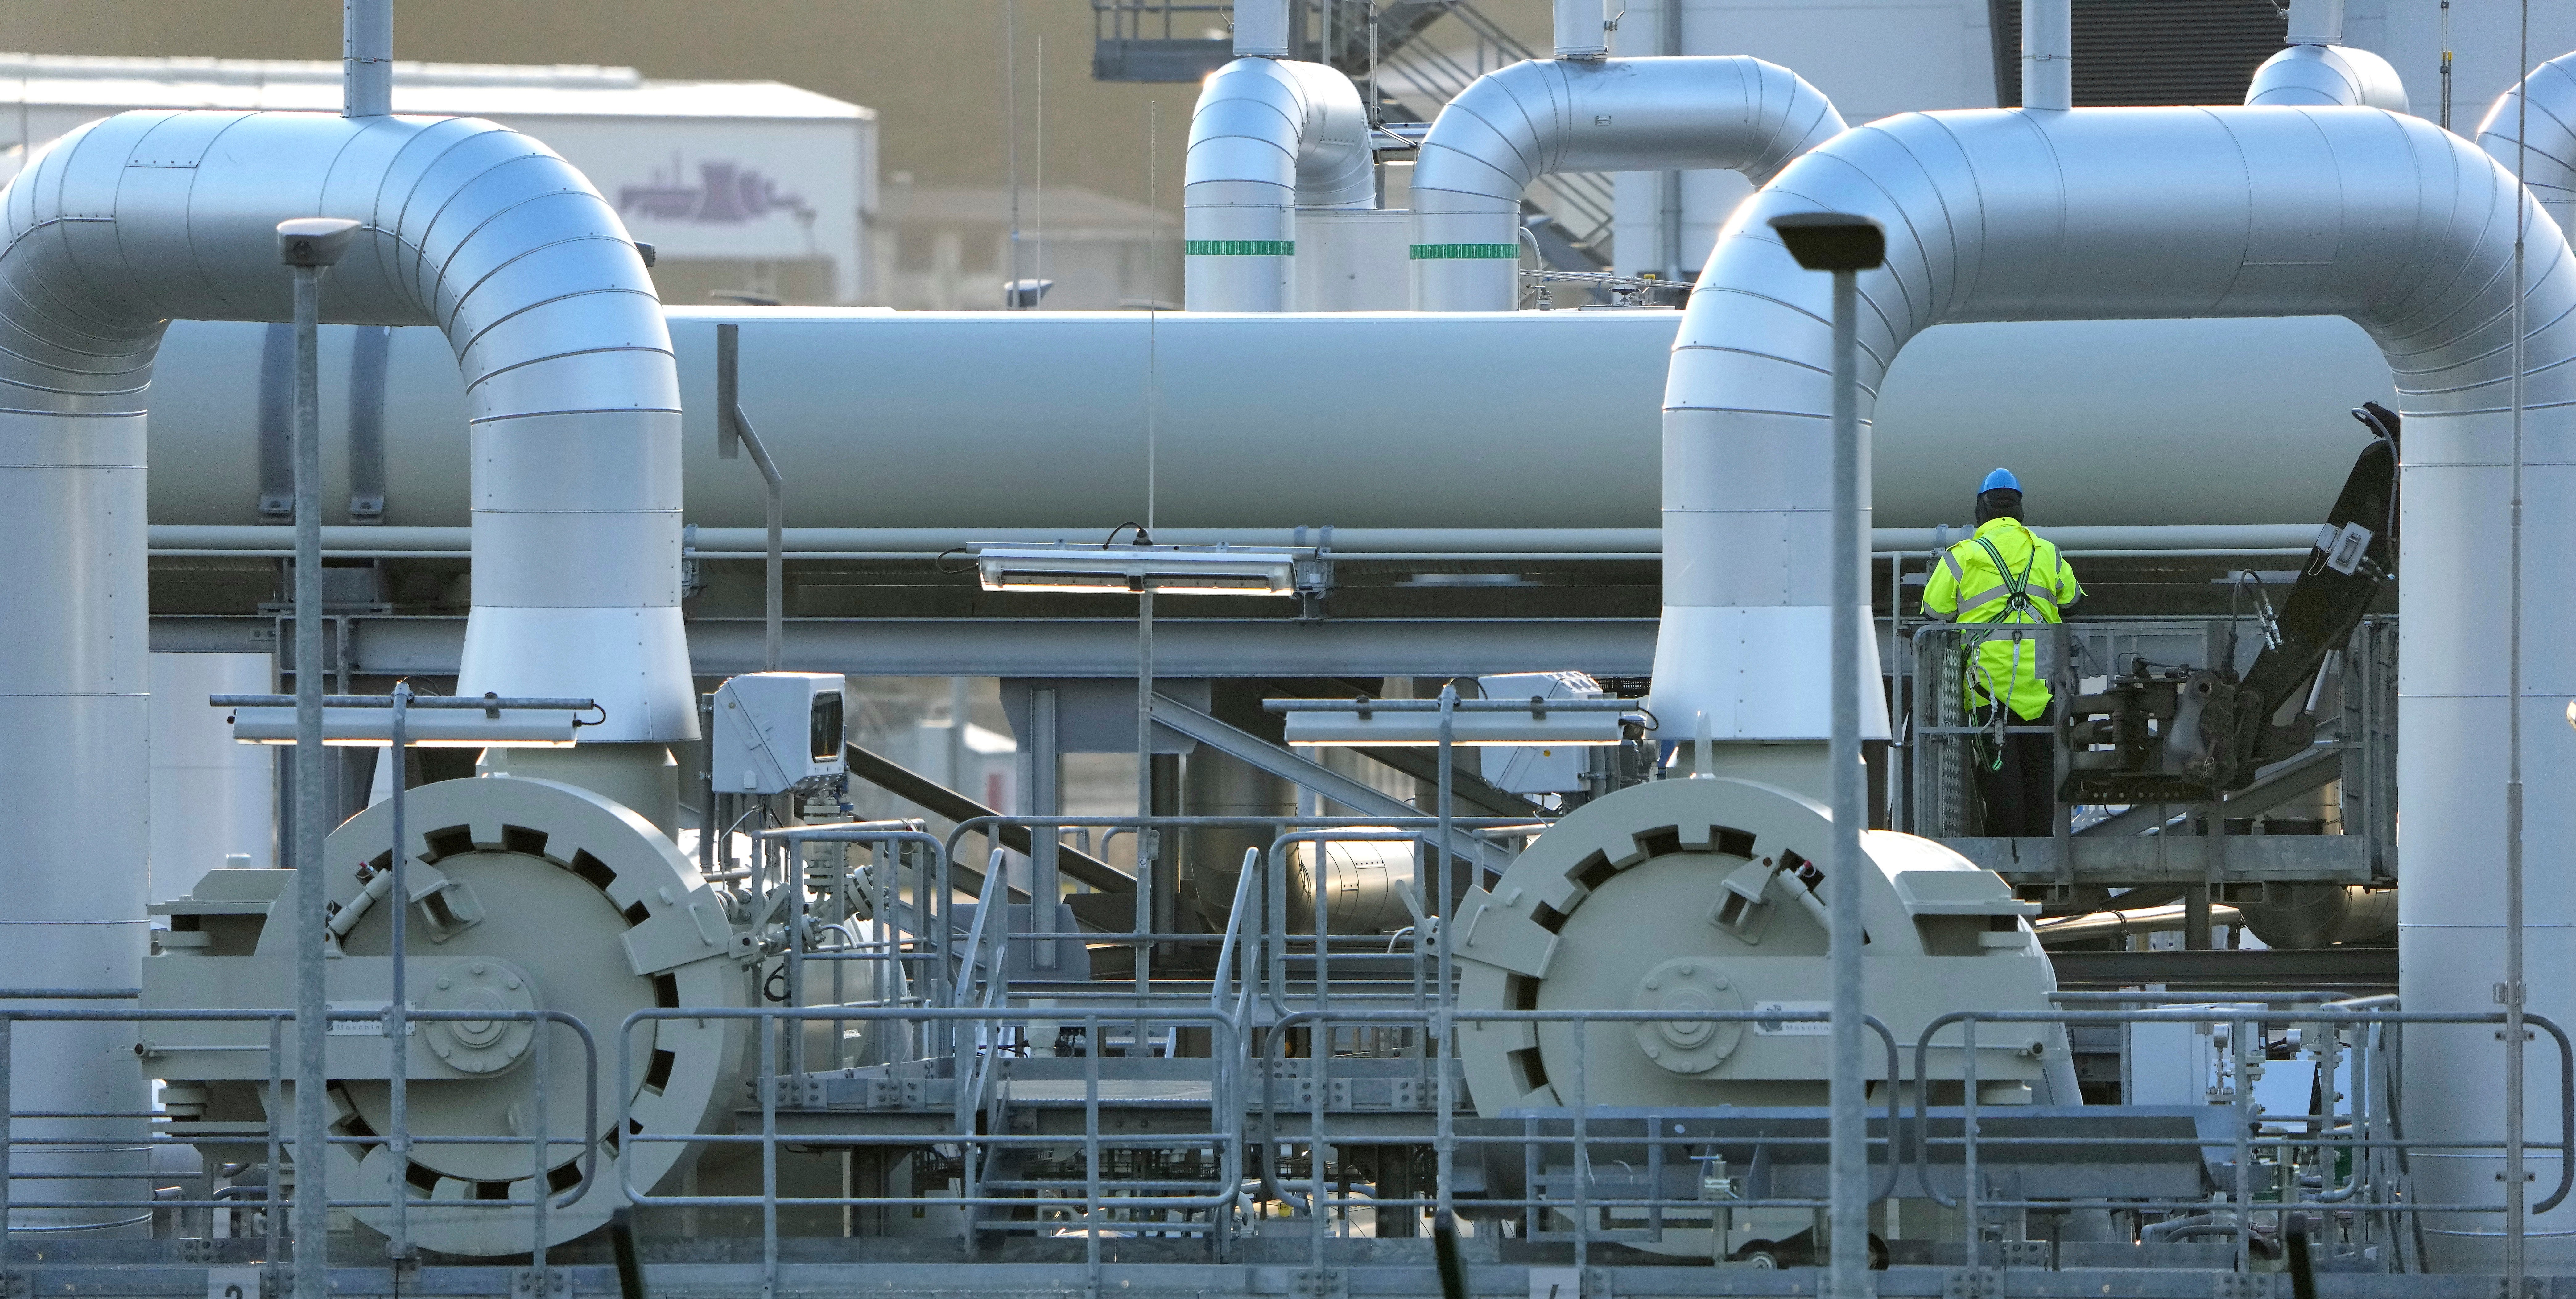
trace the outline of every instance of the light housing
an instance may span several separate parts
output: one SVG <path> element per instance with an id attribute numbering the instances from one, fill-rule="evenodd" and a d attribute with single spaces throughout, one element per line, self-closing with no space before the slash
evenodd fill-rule
<path id="1" fill-rule="evenodd" d="M 413 709 L 405 710 L 405 742 L 416 747 L 495 748 L 572 747 L 580 710 L 512 708 L 495 718 L 473 709 Z M 326 707 L 322 716 L 325 746 L 385 746 L 391 742 L 391 710 L 384 707 Z M 237 706 L 230 717 L 236 742 L 292 746 L 298 734 L 294 707 Z"/>
<path id="2" fill-rule="evenodd" d="M 987 591 L 1133 593 L 1151 589 L 1157 593 L 1253 596 L 1290 596 L 1296 594 L 1296 562 L 1310 553 L 1291 549 L 1241 549 L 1221 546 L 1091 545 L 1013 545 L 977 546 L 976 563 L 982 588 Z"/>
<path id="3" fill-rule="evenodd" d="M 1541 718 L 1526 711 L 1464 711 L 1452 714 L 1451 744 L 1461 747 L 1491 746 L 1580 747 L 1616 745 L 1623 737 L 1621 714 L 1613 712 L 1552 710 Z M 1422 747 L 1440 744 L 1440 716 L 1429 711 L 1313 712 L 1290 712 L 1285 719 L 1285 741 L 1292 746 Z"/>

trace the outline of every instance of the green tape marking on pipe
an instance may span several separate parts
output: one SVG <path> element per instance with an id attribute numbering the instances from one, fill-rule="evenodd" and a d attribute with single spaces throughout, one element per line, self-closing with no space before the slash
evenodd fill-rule
<path id="1" fill-rule="evenodd" d="M 1413 260 L 1519 260 L 1521 247 L 1513 243 L 1444 243 L 1440 244 L 1415 244 L 1410 246 L 1409 257 Z"/>
<path id="2" fill-rule="evenodd" d="M 1186 240 L 1184 252 L 1189 256 L 1293 256 L 1295 252 L 1295 241 L 1261 240 Z"/>

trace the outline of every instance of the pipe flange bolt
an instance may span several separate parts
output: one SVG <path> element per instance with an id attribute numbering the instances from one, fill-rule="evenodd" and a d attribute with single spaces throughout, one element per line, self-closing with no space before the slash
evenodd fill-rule
<path id="1" fill-rule="evenodd" d="M 1671 1011 L 1688 1015 L 1744 1011 L 1747 1007 L 1736 979 L 1708 957 L 1686 957 L 1665 961 L 1647 972 L 1631 996 L 1630 1009 Z M 1634 1036 L 1640 1052 L 1660 1068 L 1686 1077 L 1711 1071 L 1734 1053 L 1743 1036 L 1744 1023 L 1697 1018 L 1634 1023 Z"/>
<path id="2" fill-rule="evenodd" d="M 436 1055 L 451 1067 L 468 1074 L 493 1075 L 509 1069 L 524 1056 L 535 1032 L 533 1020 L 498 1018 L 441 1020 L 425 1024 L 422 1036 Z M 422 998 L 423 1009 L 445 1011 L 525 1012 L 537 1008 L 532 977 L 510 963 L 486 956 L 455 961 L 441 971 L 428 995 Z"/>

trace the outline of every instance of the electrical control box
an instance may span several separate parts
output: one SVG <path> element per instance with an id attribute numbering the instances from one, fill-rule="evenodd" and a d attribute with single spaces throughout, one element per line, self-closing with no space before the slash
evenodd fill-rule
<path id="1" fill-rule="evenodd" d="M 1585 747 L 1569 745 L 1531 745 L 1485 748 L 1482 759 L 1485 778 L 1499 789 L 1522 794 L 1582 792 L 1588 753 Z M 1485 699 L 1525 700 L 1533 696 L 1550 700 L 1597 699 L 1605 693 L 1588 674 L 1569 672 L 1503 674 L 1477 678 Z"/>
<path id="2" fill-rule="evenodd" d="M 779 794 L 846 774 L 843 744 L 845 679 L 841 674 L 765 672 L 731 677 L 715 692 L 709 761 L 715 790 L 720 793 Z"/>

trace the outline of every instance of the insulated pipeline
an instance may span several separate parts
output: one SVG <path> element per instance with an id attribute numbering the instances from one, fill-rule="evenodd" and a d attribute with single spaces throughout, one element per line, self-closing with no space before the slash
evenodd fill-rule
<path id="1" fill-rule="evenodd" d="M 1276 312 L 1290 310 L 1297 208 L 1368 209 L 1375 206 L 1375 176 L 1367 115 L 1349 76 L 1327 65 L 1272 58 L 1238 58 L 1208 77 L 1194 112 L 1185 162 L 1184 197 L 1185 304 L 1188 310 Z"/>
<path id="2" fill-rule="evenodd" d="M 2503 908 L 2498 829 L 2505 768 L 2506 657 L 2495 574 L 2508 547 L 2514 293 L 2526 301 L 2524 491 L 2538 502 L 2576 498 L 2576 273 L 2560 231 L 2491 158 L 2427 122 L 2368 108 L 2148 108 L 2037 113 L 2005 110 L 1905 115 L 1853 130 L 1802 158 L 1733 216 L 1685 316 L 1669 379 L 1665 433 L 1666 615 L 1657 651 L 1654 709 L 1666 718 L 1706 711 L 1729 739 L 1821 738 L 1826 732 L 1823 682 L 1781 703 L 1791 667 L 1824 660 L 1827 592 L 1827 278 L 1797 268 L 1765 222 L 1781 212 L 1832 210 L 1873 216 L 1888 232 L 1887 266 L 1861 276 L 1864 408 L 1891 360 L 1915 335 L 1942 322 L 2313 314 L 2349 317 L 2376 341 L 2396 380 L 2405 429 L 2400 779 L 2409 845 L 2427 845 L 2402 894 L 2401 985 L 2410 1009 L 2489 1010 L 2495 966 L 2460 954 L 2498 949 Z M 2502 1082 L 2487 1031 L 2439 1028 L 2408 1036 L 2409 1134 L 2420 1141 L 2494 1140 Z M 2524 592 L 2526 728 L 2547 735 L 2576 684 L 2576 587 L 2538 582 Z M 2532 745 L 2526 837 L 2536 855 L 2576 835 L 2576 768 L 2563 746 Z M 2576 898 L 2556 882 L 2534 884 L 2532 969 L 2576 966 Z M 2493 1156 L 2419 1161 L 2419 1187 L 2445 1203 L 2493 1198 Z M 2526 560 L 2543 574 L 2576 567 L 2576 514 L 2543 508 L 2524 520 Z M 2567 986 L 2534 984 L 2534 1012 L 2567 1014 Z M 2517 218 L 2533 231 L 2525 278 L 2512 277 Z"/>
<path id="3" fill-rule="evenodd" d="M 1415 307 L 1424 311 L 1510 311 L 1518 306 L 1521 204 L 1525 190 L 1542 176 L 1567 172 L 1687 169 L 1736 169 L 1760 186 L 1795 157 L 1845 129 L 1843 119 L 1823 93 L 1786 68 L 1743 55 L 1524 61 L 1482 76 L 1443 108 L 1422 143 L 1412 182 L 1416 234 L 1411 253 Z"/>
<path id="4" fill-rule="evenodd" d="M 2386 59 L 2370 51 L 2334 45 L 2297 44 L 2277 52 L 2257 68 L 2243 102 L 2249 106 L 2367 106 L 2404 114 L 2411 108 L 2402 80 Z"/>
<path id="5" fill-rule="evenodd" d="M 2576 213 L 2576 52 L 2545 62 L 2530 70 L 2525 81 L 2507 89 L 2478 126 L 2475 138 L 2480 146 L 2510 172 L 2520 163 L 2526 185 L 2563 231 Z M 2526 119 L 2520 104 L 2523 84 L 2527 84 L 2530 101 L 2528 115 L 2529 148 L 2517 150 L 2518 124 Z"/>
<path id="6" fill-rule="evenodd" d="M 277 258 L 276 224 L 322 214 L 361 221 L 359 240 L 323 283 L 323 319 L 351 324 L 428 324 L 443 328 L 465 377 L 476 586 L 460 689 L 509 695 L 595 695 L 609 708 L 610 739 L 659 741 L 693 736 L 695 719 L 679 610 L 679 395 L 666 326 L 640 258 L 614 212 L 574 169 L 533 139 L 480 120 L 291 113 L 135 111 L 96 121 L 52 143 L 0 194 L 0 514 L 27 533 L 0 575 L 0 733 L 22 738 L 0 760 L 14 832 L 0 848 L 0 984 L 135 985 L 144 948 L 147 829 L 145 414 L 155 355 L 169 319 L 288 320 L 292 280 Z M 129 1030 L 62 1025 L 20 1043 L 15 1097 L 20 1108 L 141 1108 Z"/>

